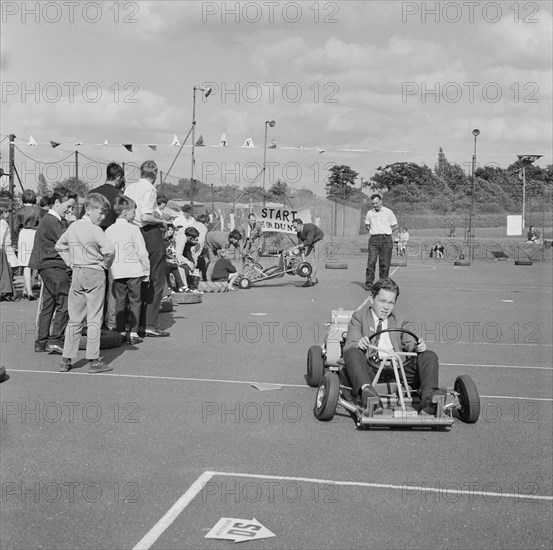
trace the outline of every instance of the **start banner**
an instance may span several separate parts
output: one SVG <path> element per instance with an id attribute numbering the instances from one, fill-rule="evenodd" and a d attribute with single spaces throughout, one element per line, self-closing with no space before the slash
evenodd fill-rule
<path id="1" fill-rule="evenodd" d="M 311 223 L 311 217 L 310 210 L 295 211 L 291 209 L 266 207 L 253 210 L 257 217 L 257 221 L 261 223 L 264 232 L 280 232 L 294 234 L 296 233 L 292 224 L 293 219 L 298 218 L 302 219 L 304 223 Z"/>

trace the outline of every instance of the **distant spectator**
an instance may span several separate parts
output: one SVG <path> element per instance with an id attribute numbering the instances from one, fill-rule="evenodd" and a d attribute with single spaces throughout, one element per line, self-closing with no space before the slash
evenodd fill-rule
<path id="1" fill-rule="evenodd" d="M 232 287 L 239 276 L 239 274 L 235 267 L 227 256 L 227 250 L 221 250 L 219 253 L 219 258 L 216 262 L 212 274 L 212 282 L 227 282 L 230 291 L 239 290 Z"/>
<path id="2" fill-rule="evenodd" d="M 403 227 L 400 231 L 398 235 L 398 252 L 401 259 L 405 261 L 406 255 L 406 250 L 408 241 L 410 236 L 406 227 Z"/>
<path id="3" fill-rule="evenodd" d="M 531 225 L 527 234 L 527 239 L 528 241 L 537 245 L 541 245 L 543 244 L 543 240 L 541 238 L 541 232 L 535 228 L 536 227 L 532 225 L 532 227 Z"/>
<path id="4" fill-rule="evenodd" d="M 43 210 L 36 206 L 37 199 L 35 191 L 27 189 L 23 191 L 22 200 L 23 206 L 16 210 L 15 217 L 14 226 L 18 244 L 18 254 L 19 266 L 23 268 L 24 287 L 23 296 L 29 300 L 36 300 L 32 288 L 32 270 L 29 266 L 29 261 L 33 247 L 35 238 L 36 230 L 44 214 Z"/>
<path id="5" fill-rule="evenodd" d="M 443 259 L 443 255 L 444 249 L 443 245 L 439 242 L 437 242 L 432 248 L 430 253 L 430 257 L 434 257 L 437 261 Z"/>
<path id="6" fill-rule="evenodd" d="M 15 294 L 14 292 L 12 264 L 17 265 L 17 257 L 12 247 L 10 227 L 8 221 L 10 214 L 10 209 L 4 205 L 0 205 L 0 252 L 1 256 L 0 261 L 0 301 L 13 301 Z M 10 263 L 10 258 L 12 263 Z"/>
<path id="7" fill-rule="evenodd" d="M 196 221 L 192 214 L 192 208 L 190 204 L 185 204 L 182 208 L 182 214 L 178 216 L 173 220 L 173 224 L 175 228 L 181 227 L 185 228 L 190 226 Z"/>
<path id="8" fill-rule="evenodd" d="M 449 236 L 451 238 L 456 236 L 456 230 L 455 225 L 453 221 L 450 221 L 450 225 Z"/>

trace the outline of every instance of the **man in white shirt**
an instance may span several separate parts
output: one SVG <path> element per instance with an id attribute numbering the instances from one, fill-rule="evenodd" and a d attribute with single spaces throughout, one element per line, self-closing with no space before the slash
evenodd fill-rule
<path id="1" fill-rule="evenodd" d="M 371 197 L 373 208 L 367 212 L 365 223 L 366 227 L 370 234 L 368 250 L 368 258 L 366 270 L 366 282 L 365 287 L 367 291 L 371 291 L 375 277 L 375 271 L 377 258 L 379 262 L 379 278 L 387 278 L 389 274 L 389 270 L 393 251 L 393 234 L 397 229 L 397 220 L 392 210 L 387 208 L 382 205 L 382 196 L 374 193 Z"/>
<path id="2" fill-rule="evenodd" d="M 134 224 L 140 228 L 148 251 L 150 264 L 150 282 L 143 285 L 142 305 L 139 334 L 143 333 L 149 337 L 166 337 L 170 334 L 161 330 L 158 325 L 158 319 L 165 282 L 166 262 L 166 251 L 163 240 L 162 229 L 167 228 L 167 221 L 156 215 L 157 203 L 157 190 L 161 184 L 157 182 L 158 167 L 154 161 L 146 161 L 140 166 L 141 180 L 128 186 L 125 191 L 125 196 L 133 199 L 136 204 L 136 210 Z"/>
<path id="3" fill-rule="evenodd" d="M 192 215 L 192 208 L 190 204 L 185 204 L 182 208 L 182 214 L 178 216 L 172 221 L 176 231 L 177 228 L 181 228 L 185 229 L 195 223 L 195 219 Z"/>
<path id="4" fill-rule="evenodd" d="M 370 344 L 386 350 L 417 352 L 417 357 L 403 363 L 407 381 L 412 388 L 420 388 L 421 392 L 420 412 L 434 414 L 437 406 L 432 403 L 432 396 L 446 393 L 438 387 L 439 373 L 439 361 L 436 353 L 428 349 L 423 339 L 416 340 L 408 334 L 395 331 L 378 335 L 383 329 L 406 328 L 410 322 L 399 313 L 393 311 L 399 294 L 399 287 L 391 278 L 379 279 L 373 286 L 369 302 L 353 314 L 349 325 L 343 354 L 347 372 L 353 388 L 360 395 L 362 406 L 366 407 L 369 397 L 379 397 L 376 389 L 371 385 L 380 364 L 382 354 L 373 350 L 367 352 Z"/>

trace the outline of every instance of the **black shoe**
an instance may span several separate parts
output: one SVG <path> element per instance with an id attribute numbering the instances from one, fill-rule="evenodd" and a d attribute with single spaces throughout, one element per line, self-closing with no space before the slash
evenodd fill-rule
<path id="1" fill-rule="evenodd" d="M 300 286 L 305 287 L 309 287 L 313 286 L 313 283 L 309 281 L 307 281 L 302 285 Z"/>
<path id="2" fill-rule="evenodd" d="M 371 398 L 378 398 L 378 406 L 382 408 L 382 403 L 380 399 L 379 400 L 379 395 L 375 388 L 371 385 L 367 385 L 362 390 L 361 397 L 361 401 L 363 408 L 367 409 L 368 399 Z"/>
<path id="3" fill-rule="evenodd" d="M 62 362 L 59 367 L 59 372 L 67 372 L 71 369 L 72 365 L 72 360 L 67 358 L 62 358 Z"/>
<path id="4" fill-rule="evenodd" d="M 439 395 L 447 396 L 447 391 L 443 389 L 437 389 L 432 394 L 422 399 L 418 409 L 419 414 L 422 413 L 435 416 L 437 408 L 437 404 L 432 401 L 434 396 Z"/>
<path id="5" fill-rule="evenodd" d="M 42 352 L 46 352 L 46 344 L 35 343 L 34 346 L 34 351 L 38 353 Z"/>
<path id="6" fill-rule="evenodd" d="M 110 366 L 100 359 L 96 359 L 98 360 L 89 360 L 89 368 L 88 372 L 91 373 L 97 373 L 108 372 L 113 370 L 113 367 Z"/>
<path id="7" fill-rule="evenodd" d="M 52 353 L 63 354 L 63 346 L 57 345 L 59 344 L 47 344 L 46 346 L 46 350 L 48 353 Z"/>
<path id="8" fill-rule="evenodd" d="M 156 328 L 147 328 L 145 332 L 145 336 L 148 337 L 169 337 L 170 335 L 169 333 Z"/>

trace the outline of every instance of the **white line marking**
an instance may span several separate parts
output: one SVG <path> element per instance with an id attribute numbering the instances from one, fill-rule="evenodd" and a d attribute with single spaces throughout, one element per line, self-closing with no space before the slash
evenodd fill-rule
<path id="1" fill-rule="evenodd" d="M 201 491 L 203 487 L 213 476 L 213 472 L 206 471 L 197 478 L 189 488 L 175 503 L 168 511 L 133 548 L 133 550 L 148 550 L 191 502 Z"/>
<path id="2" fill-rule="evenodd" d="M 261 384 L 278 385 L 283 387 L 309 389 L 307 385 L 303 384 L 288 384 L 271 382 L 267 382 L 217 379 L 208 379 L 184 377 L 159 376 L 149 375 L 124 374 L 104 373 L 98 373 L 93 375 L 96 378 L 102 376 L 112 377 L 131 378 L 162 380 L 174 380 L 192 382 L 221 383 L 234 384 L 239 384 L 251 386 L 253 384 Z M 482 397 L 498 399 L 516 399 L 548 401 L 553 401 L 553 398 L 518 397 L 512 396 L 480 396 Z M 31 373 L 46 374 L 53 374 L 68 377 L 67 373 L 62 373 L 55 371 L 19 370 L 11 368 L 9 372 Z M 79 373 L 74 372 L 71 376 L 89 376 L 87 372 Z M 533 367 L 521 367 L 524 368 L 535 368 Z M 482 365 L 471 365 L 476 367 Z M 463 366 L 472 366 L 470 365 L 460 365 Z"/>
<path id="3" fill-rule="evenodd" d="M 452 366 L 467 367 L 490 368 L 494 368 L 517 369 L 523 369 L 544 370 L 553 371 L 553 367 L 541 366 L 522 366 L 512 365 L 514 366 L 506 365 L 491 365 L 469 364 L 445 363 L 440 363 L 440 366 Z"/>
<path id="4" fill-rule="evenodd" d="M 240 477 L 262 479 L 269 479 L 283 481 L 297 481 L 309 483 L 328 484 L 332 484 L 344 486 L 352 486 L 378 488 L 400 490 L 410 490 L 417 489 L 424 492 L 436 492 L 435 488 L 415 486 L 411 483 L 406 483 L 402 485 L 372 483 L 368 482 L 340 481 L 290 476 L 282 476 L 214 471 L 209 473 L 213 476 L 217 476 Z M 486 491 L 476 491 L 457 489 L 448 489 L 444 487 L 439 489 L 446 492 L 458 494 L 486 496 L 502 498 L 510 498 L 534 500 L 553 501 L 553 496 L 545 495 L 536 495 L 513 493 L 509 493 Z"/>

